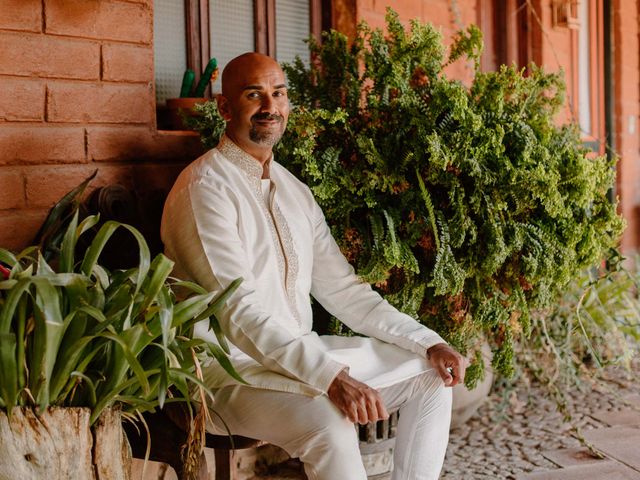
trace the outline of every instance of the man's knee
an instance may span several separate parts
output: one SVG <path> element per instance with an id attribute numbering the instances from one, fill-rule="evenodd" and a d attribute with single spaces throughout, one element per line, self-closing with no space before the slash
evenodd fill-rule
<path id="1" fill-rule="evenodd" d="M 451 409 L 452 401 L 452 387 L 445 387 L 443 380 L 435 369 L 433 369 L 423 373 L 418 377 L 414 392 L 414 394 L 422 395 L 424 397 L 432 403 L 435 403 L 445 408 Z"/>
<path id="2" fill-rule="evenodd" d="M 301 450 L 318 449 L 328 453 L 335 449 L 339 450 L 351 447 L 356 451 L 358 448 L 358 440 L 356 431 L 354 426 L 331 402 L 328 398 L 323 396 L 314 399 L 314 407 L 309 409 L 303 433 L 290 442 L 297 445 L 297 450 Z"/>

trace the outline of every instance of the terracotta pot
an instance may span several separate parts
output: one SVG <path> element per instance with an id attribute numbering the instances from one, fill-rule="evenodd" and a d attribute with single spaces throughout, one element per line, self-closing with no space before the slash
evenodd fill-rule
<path id="1" fill-rule="evenodd" d="M 193 109 L 194 106 L 198 104 L 204 103 L 209 100 L 208 98 L 198 97 L 187 97 L 183 98 L 171 98 L 166 100 L 166 103 L 169 114 L 169 123 L 172 130 L 191 130 L 184 125 L 182 115 L 192 116 L 197 116 L 197 113 Z"/>
<path id="2" fill-rule="evenodd" d="M 467 389 L 463 384 L 456 385 L 453 389 L 453 403 L 452 412 L 451 429 L 459 427 L 472 417 L 477 410 L 488 397 L 491 389 L 494 375 L 491 366 L 492 353 L 489 345 L 485 342 L 482 347 L 482 353 L 485 364 L 485 375 L 483 380 L 472 390 Z"/>

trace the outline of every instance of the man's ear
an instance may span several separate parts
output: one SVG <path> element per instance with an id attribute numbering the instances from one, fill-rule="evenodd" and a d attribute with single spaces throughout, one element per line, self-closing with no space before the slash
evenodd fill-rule
<path id="1" fill-rule="evenodd" d="M 223 94 L 218 94 L 216 98 L 218 110 L 223 119 L 227 122 L 231 120 L 231 115 L 227 98 Z"/>

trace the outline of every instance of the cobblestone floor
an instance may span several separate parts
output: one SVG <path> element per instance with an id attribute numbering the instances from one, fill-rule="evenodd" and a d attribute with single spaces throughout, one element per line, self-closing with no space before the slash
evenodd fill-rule
<path id="1" fill-rule="evenodd" d="M 545 395 L 540 386 L 532 385 L 515 389 L 497 387 L 488 400 L 470 421 L 452 432 L 441 480 L 517 479 L 522 473 L 555 468 L 554 464 L 542 456 L 542 452 L 581 446 L 569 425 L 557 410 L 555 402 Z M 567 397 L 569 410 L 573 417 L 573 424 L 585 430 L 607 426 L 589 415 L 601 409 L 612 411 L 630 408 L 630 402 L 626 400 L 640 395 L 640 383 L 621 367 L 610 367 L 605 370 L 605 380 L 602 384 L 586 385 L 583 392 L 571 392 Z M 640 359 L 636 357 L 632 370 L 637 372 L 640 367 Z"/>

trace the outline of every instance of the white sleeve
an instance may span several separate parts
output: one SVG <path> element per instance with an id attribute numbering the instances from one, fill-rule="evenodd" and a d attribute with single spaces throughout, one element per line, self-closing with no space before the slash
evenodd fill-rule
<path id="1" fill-rule="evenodd" d="M 314 245 L 313 276 L 311 293 L 327 311 L 343 322 L 354 331 L 398 346 L 421 355 L 426 355 L 426 350 L 437 343 L 444 343 L 443 339 L 434 331 L 421 324 L 410 316 L 400 312 L 385 300 L 366 283 L 361 280 L 341 252 L 330 231 L 320 207 L 314 202 Z"/>
<path id="2" fill-rule="evenodd" d="M 325 392 L 337 374 L 348 366 L 332 360 L 319 346 L 313 336 L 295 336 L 284 328 L 261 305 L 255 290 L 255 282 L 237 226 L 237 208 L 232 199 L 234 194 L 219 187 L 200 184 L 195 184 L 169 197 L 163 220 L 163 241 L 184 273 L 210 291 L 220 291 L 237 278 L 242 277 L 243 282 L 227 302 L 220 319 L 222 331 L 232 343 L 263 366 L 273 371 L 298 380 Z"/>

